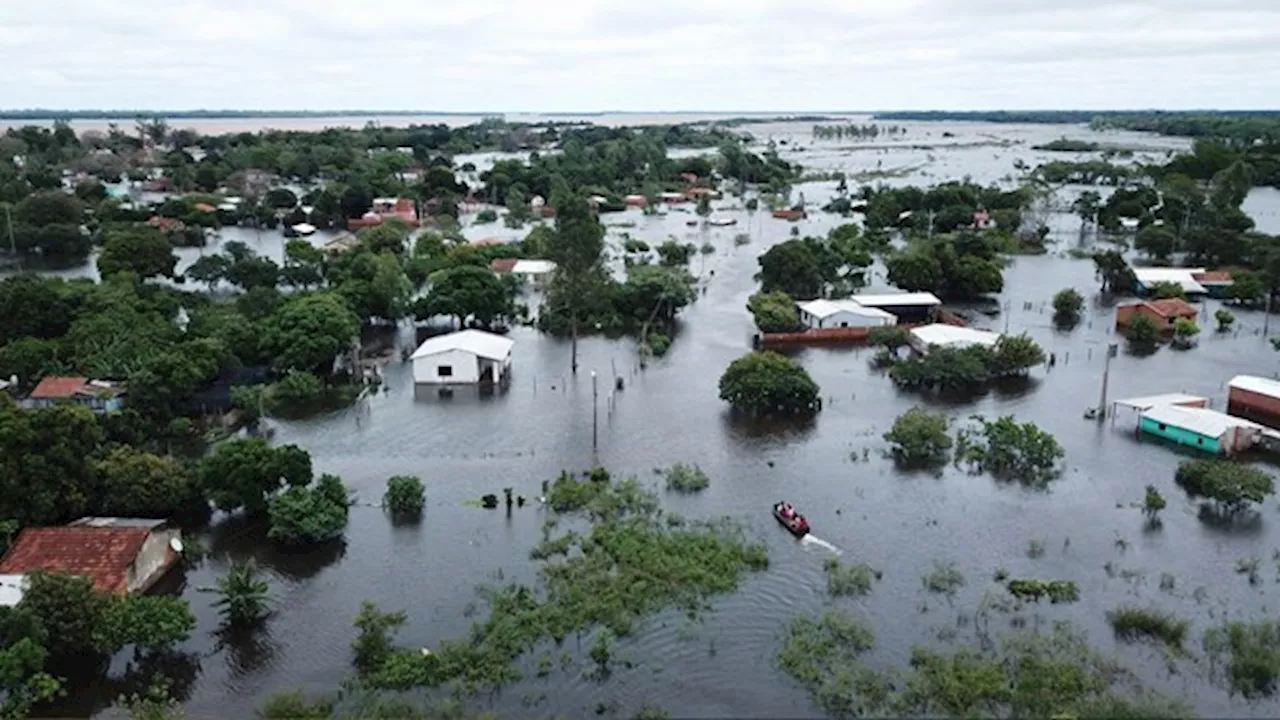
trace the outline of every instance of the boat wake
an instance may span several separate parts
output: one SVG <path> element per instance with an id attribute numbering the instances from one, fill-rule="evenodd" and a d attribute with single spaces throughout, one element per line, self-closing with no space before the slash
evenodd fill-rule
<path id="1" fill-rule="evenodd" d="M 823 539 L 816 537 L 811 533 L 805 535 L 801 542 L 802 545 L 809 546 L 817 546 L 828 550 L 837 555 L 843 554 L 839 548 Z"/>

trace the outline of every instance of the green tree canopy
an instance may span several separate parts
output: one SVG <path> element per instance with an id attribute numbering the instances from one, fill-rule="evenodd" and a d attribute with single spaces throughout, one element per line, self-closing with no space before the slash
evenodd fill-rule
<path id="1" fill-rule="evenodd" d="M 222 510 L 230 512 L 243 509 L 251 513 L 260 513 L 267 509 L 268 501 L 282 486 L 299 487 L 308 485 L 312 479 L 311 459 L 306 451 L 293 445 L 272 448 L 264 440 L 252 438 L 228 441 L 218 446 L 214 452 L 201 460 L 198 471 L 200 485 L 215 506 Z"/>
<path id="2" fill-rule="evenodd" d="M 97 260 L 99 272 L 104 277 L 120 272 L 129 272 L 142 279 L 158 276 L 173 278 L 178 258 L 168 237 L 157 230 L 148 228 L 108 232 L 103 249 Z"/>
<path id="3" fill-rule="evenodd" d="M 338 296 L 327 292 L 318 292 L 290 299 L 267 321 L 263 330 L 262 342 L 264 350 L 272 357 L 272 364 L 279 370 L 300 370 L 327 376 L 336 357 L 349 349 L 356 338 L 360 325 L 359 319 Z"/>
<path id="4" fill-rule="evenodd" d="M 498 321 L 508 318 L 515 312 L 512 295 L 499 277 L 486 267 L 464 265 L 439 271 L 431 277 L 431 289 L 415 303 L 414 312 L 418 319 L 424 321 L 439 315 L 451 316 L 457 319 L 459 327 L 465 327 L 467 318 L 473 318 L 482 325 L 487 327 Z"/>
<path id="5" fill-rule="evenodd" d="M 769 351 L 750 353 L 732 362 L 722 375 L 719 382 L 719 396 L 737 410 L 756 415 L 764 415 L 773 413 L 794 414 L 814 412 L 820 408 L 819 388 L 802 366 L 785 356 Z"/>

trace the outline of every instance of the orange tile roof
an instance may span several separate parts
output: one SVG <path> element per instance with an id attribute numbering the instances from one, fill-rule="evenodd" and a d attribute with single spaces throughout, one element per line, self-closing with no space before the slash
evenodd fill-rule
<path id="1" fill-rule="evenodd" d="M 88 379 L 83 377 L 65 377 L 52 376 L 43 378 L 31 393 L 29 397 L 36 399 L 64 399 L 73 397 L 88 383 Z"/>
<path id="2" fill-rule="evenodd" d="M 90 577 L 97 591 L 107 593 L 124 593 L 128 591 L 128 570 L 143 546 L 151 531 L 145 528 L 78 527 L 25 528 L 19 535 L 13 546 L 0 562 L 0 574 L 23 574 L 36 571 L 62 572 Z"/>
<path id="3" fill-rule="evenodd" d="M 1149 301 L 1145 304 L 1159 315 L 1166 318 L 1173 317 L 1193 317 L 1198 315 L 1198 311 L 1196 307 L 1185 301 L 1177 298 L 1170 298 L 1158 300 Z"/>
<path id="4" fill-rule="evenodd" d="M 512 271 L 518 260 L 516 259 L 496 259 L 490 262 L 490 269 L 496 273 L 504 273 Z"/>
<path id="5" fill-rule="evenodd" d="M 1206 272 L 1193 274 L 1193 279 L 1202 282 L 1220 283 L 1225 282 L 1231 282 L 1233 279 L 1231 273 L 1224 271 L 1208 271 Z"/>

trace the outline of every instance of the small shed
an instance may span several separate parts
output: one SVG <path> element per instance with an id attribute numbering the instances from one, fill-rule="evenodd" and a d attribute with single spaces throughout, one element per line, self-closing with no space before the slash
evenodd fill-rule
<path id="1" fill-rule="evenodd" d="M 829 328 L 865 328 L 889 326 L 897 324 L 897 317 L 891 313 L 872 307 L 867 307 L 850 300 L 832 300 L 819 299 L 796 304 L 801 321 L 810 329 Z"/>
<path id="2" fill-rule="evenodd" d="M 1167 405 L 1174 405 L 1186 407 L 1206 408 L 1208 404 L 1208 398 L 1181 393 L 1166 393 L 1162 394 L 1122 399 L 1114 402 L 1115 406 L 1131 408 L 1140 412 L 1144 412 L 1158 406 Z"/>
<path id="3" fill-rule="evenodd" d="M 868 294 L 854 295 L 849 299 L 864 307 L 875 308 L 891 313 L 897 317 L 900 322 L 912 322 L 917 323 L 929 320 L 942 306 L 942 302 L 934 293 L 924 292 L 908 293 Z"/>
<path id="4" fill-rule="evenodd" d="M 1231 379 L 1228 386 L 1227 409 L 1228 413 L 1260 422 L 1275 427 L 1280 427 L 1280 381 L 1256 376 L 1240 375 Z"/>
<path id="5" fill-rule="evenodd" d="M 1210 409 L 1177 405 L 1159 405 L 1142 412 L 1139 425 L 1139 431 L 1212 454 L 1232 454 L 1249 448 L 1261 439 L 1265 428 L 1261 425 Z"/>
<path id="6" fill-rule="evenodd" d="M 500 335 L 473 329 L 468 329 L 431 338 L 422 343 L 411 356 L 415 383 L 436 385 L 497 384 L 505 383 L 509 377 L 514 341 Z"/>
<path id="7" fill-rule="evenodd" d="M 910 332 L 912 349 L 921 354 L 926 354 L 931 346 L 961 348 L 979 345 L 993 348 L 1002 336 L 998 333 L 940 323 L 913 328 Z"/>

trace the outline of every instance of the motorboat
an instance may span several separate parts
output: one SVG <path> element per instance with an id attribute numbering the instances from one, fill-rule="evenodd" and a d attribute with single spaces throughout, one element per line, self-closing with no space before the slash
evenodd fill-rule
<path id="1" fill-rule="evenodd" d="M 773 505 L 773 513 L 776 519 L 790 532 L 797 538 L 803 538 L 810 530 L 808 521 L 804 516 L 798 513 L 790 503 L 782 501 Z"/>

